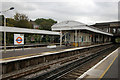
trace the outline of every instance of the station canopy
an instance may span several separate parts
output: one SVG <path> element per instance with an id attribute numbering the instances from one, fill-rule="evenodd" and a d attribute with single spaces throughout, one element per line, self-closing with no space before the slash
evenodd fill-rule
<path id="1" fill-rule="evenodd" d="M 45 30 L 31 29 L 24 28 L 12 27 L 8 27 L 0 26 L 0 32 L 5 32 L 3 31 L 7 32 L 11 32 L 24 33 L 31 33 L 38 34 L 42 34 L 55 35 L 60 35 L 60 32 L 49 31 Z"/>
<path id="2" fill-rule="evenodd" d="M 102 34 L 106 35 L 113 36 L 113 34 L 106 32 L 100 29 L 96 28 L 92 26 L 89 26 L 83 23 L 77 21 L 67 20 L 69 21 L 65 21 L 58 23 L 55 24 L 51 27 L 53 31 L 67 30 L 87 30 L 93 32 Z"/>

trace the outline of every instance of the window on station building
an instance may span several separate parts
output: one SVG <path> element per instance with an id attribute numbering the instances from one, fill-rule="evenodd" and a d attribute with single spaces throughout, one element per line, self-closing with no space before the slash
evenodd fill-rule
<path id="1" fill-rule="evenodd" d="M 113 33 L 116 33 L 116 28 L 113 28 Z"/>
<path id="2" fill-rule="evenodd" d="M 108 28 L 106 28 L 102 29 L 106 32 L 108 32 Z"/>
<path id="3" fill-rule="evenodd" d="M 88 36 L 86 36 L 86 41 L 88 41 Z"/>
<path id="4" fill-rule="evenodd" d="M 107 28 L 106 32 L 109 32 L 109 29 Z"/>
<path id="5" fill-rule="evenodd" d="M 69 40 L 70 40 L 70 33 L 67 33 L 66 35 L 66 39 Z"/>
<path id="6" fill-rule="evenodd" d="M 81 42 L 83 42 L 83 36 L 81 36 Z"/>
<path id="7" fill-rule="evenodd" d="M 120 33 L 120 29 L 119 27 L 117 32 Z"/>
<path id="8" fill-rule="evenodd" d="M 85 43 L 86 39 L 86 36 L 83 36 L 83 40 Z"/>
<path id="9" fill-rule="evenodd" d="M 89 43 L 91 39 L 91 38 L 89 35 Z"/>

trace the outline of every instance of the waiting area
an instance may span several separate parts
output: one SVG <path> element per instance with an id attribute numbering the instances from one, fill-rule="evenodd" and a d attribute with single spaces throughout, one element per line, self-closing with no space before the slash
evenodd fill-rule
<path id="1" fill-rule="evenodd" d="M 60 40 L 60 44 L 63 44 L 77 47 L 80 46 L 90 45 L 93 44 L 102 43 L 111 42 L 111 37 L 112 39 L 113 34 L 111 34 L 100 29 L 96 28 L 92 26 L 89 26 L 83 23 L 75 21 L 62 21 L 64 22 L 57 23 L 51 27 L 53 31 L 56 31 L 61 33 Z"/>

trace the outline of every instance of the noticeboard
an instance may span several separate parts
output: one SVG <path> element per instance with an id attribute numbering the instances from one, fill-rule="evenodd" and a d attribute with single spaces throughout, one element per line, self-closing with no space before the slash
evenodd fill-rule
<path id="1" fill-rule="evenodd" d="M 24 45 L 24 34 L 14 34 L 14 45 Z"/>

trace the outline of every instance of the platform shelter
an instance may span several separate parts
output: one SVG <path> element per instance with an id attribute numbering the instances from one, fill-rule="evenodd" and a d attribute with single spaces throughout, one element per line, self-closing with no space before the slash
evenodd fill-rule
<path id="1" fill-rule="evenodd" d="M 92 45 L 90 44 L 102 43 L 111 42 L 111 38 L 113 35 L 113 34 L 106 32 L 100 29 L 96 28 L 92 26 L 87 25 L 83 23 L 77 21 L 67 20 L 69 21 L 65 21 L 58 23 L 55 24 L 51 27 L 53 31 L 57 31 L 61 33 L 60 41 L 60 45 L 64 44 L 66 45 L 75 46 L 75 47 L 79 46 Z"/>

